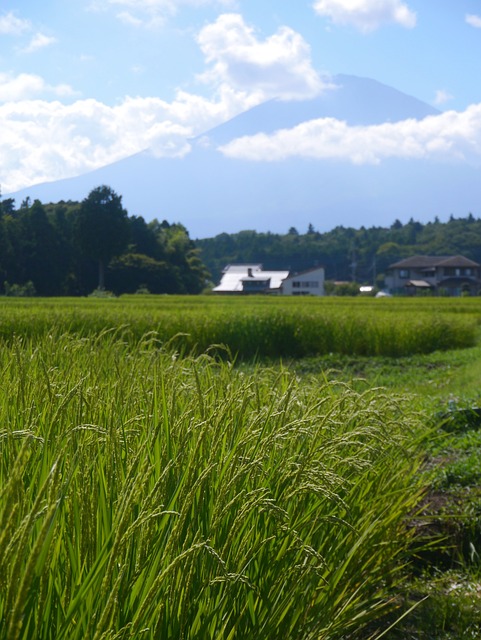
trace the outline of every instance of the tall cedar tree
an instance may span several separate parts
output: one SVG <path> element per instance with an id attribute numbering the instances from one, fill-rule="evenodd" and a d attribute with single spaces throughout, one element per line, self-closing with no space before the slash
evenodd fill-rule
<path id="1" fill-rule="evenodd" d="M 128 213 L 122 206 L 121 196 L 117 195 L 110 187 L 103 185 L 92 190 L 82 202 L 76 221 L 76 230 L 79 244 L 83 254 L 88 257 L 98 261 L 98 286 L 99 290 L 105 289 L 105 270 L 111 259 L 121 254 L 126 248 L 129 238 Z"/>

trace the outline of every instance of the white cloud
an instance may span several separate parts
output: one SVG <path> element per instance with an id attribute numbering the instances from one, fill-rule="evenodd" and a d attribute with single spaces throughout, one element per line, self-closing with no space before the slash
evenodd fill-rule
<path id="1" fill-rule="evenodd" d="M 469 161 L 481 162 L 481 104 L 471 106 L 464 112 L 451 111 L 419 121 L 412 119 L 396 123 L 388 123 L 372 126 L 349 126 L 344 122 L 330 118 L 309 121 L 288 130 L 281 130 L 272 135 L 259 134 L 254 136 L 240 138 L 220 148 L 225 156 L 254 161 L 279 161 L 294 157 L 342 160 L 357 164 L 377 164 L 387 158 L 394 158 Z"/>
<path id="2" fill-rule="evenodd" d="M 31 30 L 31 25 L 29 21 L 23 19 L 17 18 L 13 12 L 9 12 L 0 16 L 0 35 L 20 35 L 25 32 Z"/>
<path id="3" fill-rule="evenodd" d="M 183 156 L 191 149 L 187 140 L 230 118 L 250 106 L 249 97 L 224 88 L 214 101 L 180 91 L 171 104 L 156 98 L 126 98 L 118 105 L 112 107 L 95 100 L 79 100 L 69 105 L 41 100 L 12 102 L 0 105 L 0 174 L 2 178 L 2 192 L 8 193 L 35 183 L 60 179 L 98 168 L 148 148 L 157 156 Z M 31 77 L 10 79 L 17 87 L 17 95 L 26 92 L 25 84 L 31 93 L 35 87 L 39 92 L 46 86 L 40 78 Z"/>
<path id="4" fill-rule="evenodd" d="M 213 23 L 203 28 L 198 36 L 198 41 L 207 63 L 211 64 L 211 69 L 199 77 L 202 81 L 211 83 L 215 86 L 228 85 L 239 91 L 256 92 L 260 99 L 275 97 L 286 99 L 304 98 L 318 94 L 325 86 L 318 74 L 312 66 L 309 47 L 302 36 L 288 27 L 282 27 L 273 35 L 263 40 L 259 39 L 254 29 L 246 24 L 240 14 L 223 14 Z"/>
<path id="5" fill-rule="evenodd" d="M 481 16 L 480 16 L 473 14 L 467 14 L 465 17 L 466 22 L 470 25 L 476 28 L 481 28 Z"/>
<path id="6" fill-rule="evenodd" d="M 438 90 L 435 95 L 434 104 L 439 105 L 445 104 L 447 102 L 453 99 L 455 97 L 452 95 L 444 90 Z"/>
<path id="7" fill-rule="evenodd" d="M 180 91 L 171 104 L 156 98 L 127 98 L 115 106 L 108 106 L 95 100 L 80 100 L 68 105 L 59 102 L 25 101 L 0 105 L 0 172 L 3 192 L 8 193 L 38 182 L 57 180 L 95 169 L 148 148 L 158 157 L 181 157 L 190 151 L 189 139 L 232 117 L 249 106 L 251 97 L 224 87 L 215 101 Z M 459 113 L 452 111 L 418 121 L 414 120 L 371 126 L 350 127 L 344 122 L 330 118 L 308 121 L 290 130 L 282 130 L 272 135 L 261 134 L 237 139 L 219 149 L 226 156 L 250 161 L 263 162 L 281 161 L 293 157 L 328 159 L 359 164 L 377 164 L 388 158 L 470 161 L 481 162 L 481 103 Z"/>
<path id="8" fill-rule="evenodd" d="M 0 73 L 0 102 L 14 102 L 31 98 L 43 94 L 52 94 L 58 96 L 70 96 L 74 95 L 73 89 L 68 85 L 64 84 L 52 86 L 45 82 L 43 78 L 37 75 L 24 73 L 14 76 L 10 74 Z"/>
<path id="9" fill-rule="evenodd" d="M 4 192 L 14 191 L 34 183 L 68 177 L 100 167 L 148 148 L 157 156 L 182 156 L 190 150 L 188 139 L 199 135 L 273 95 L 288 98 L 314 95 L 324 86 L 311 65 L 309 48 L 301 37 L 290 29 L 283 28 L 270 37 L 261 41 L 239 16 L 223 15 L 210 27 L 205 27 L 199 35 L 199 43 L 211 68 L 207 74 L 214 87 L 214 96 L 210 99 L 180 90 L 171 103 L 152 97 L 125 98 L 116 106 L 109 106 L 95 100 L 78 100 L 70 104 L 29 99 L 49 92 L 58 96 L 72 94 L 72 89 L 66 85 L 50 86 L 39 76 L 28 74 L 0 76 L 0 100 L 6 103 L 0 106 L 0 173 Z"/>
<path id="10" fill-rule="evenodd" d="M 125 24 L 135 27 L 139 27 L 143 25 L 143 21 L 133 15 L 127 11 L 123 11 L 117 14 L 118 19 Z"/>
<path id="11" fill-rule="evenodd" d="M 346 25 L 351 25 L 363 32 L 368 32 L 376 29 L 385 24 L 394 23 L 410 29 L 416 25 L 416 14 L 409 9 L 408 5 L 400 0 L 314 0 L 314 9 L 319 15 L 329 17 L 335 24 Z"/>
<path id="12" fill-rule="evenodd" d="M 38 33 L 34 35 L 27 47 L 23 49 L 23 53 L 33 53 L 39 50 L 49 46 L 57 42 L 57 38 Z"/>

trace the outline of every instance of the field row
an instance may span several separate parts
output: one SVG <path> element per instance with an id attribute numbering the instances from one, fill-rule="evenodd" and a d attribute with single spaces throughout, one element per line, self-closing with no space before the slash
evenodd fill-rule
<path id="1" fill-rule="evenodd" d="M 343 299 L 309 300 L 266 298 L 240 298 L 131 296 L 117 299 L 32 299 L 20 301 L 4 299 L 0 308 L 0 338 L 9 341 L 13 335 L 35 338 L 50 335 L 57 337 L 65 333 L 82 337 L 98 335 L 105 331 L 115 330 L 127 341 L 135 343 L 147 336 L 161 344 L 174 341 L 176 348 L 183 353 L 202 354 L 215 345 L 219 352 L 224 348 L 234 357 L 299 357 L 332 353 L 359 355 L 400 356 L 474 346 L 478 336 L 481 302 L 475 299 L 453 301 L 444 299 L 428 300 L 351 300 L 347 303 Z"/>

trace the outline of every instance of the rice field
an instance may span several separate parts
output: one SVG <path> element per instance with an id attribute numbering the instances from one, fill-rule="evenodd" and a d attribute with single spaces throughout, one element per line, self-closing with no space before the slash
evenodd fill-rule
<path id="1" fill-rule="evenodd" d="M 14 335 L 35 338 L 48 334 L 70 333 L 85 338 L 113 329 L 121 333 L 124 340 L 134 343 L 149 332 L 163 344 L 174 341 L 176 347 L 184 353 L 202 354 L 216 345 L 227 349 L 233 357 L 247 358 L 258 357 L 301 357 L 331 353 L 378 356 L 400 356 L 473 346 L 477 339 L 481 314 L 481 301 L 476 299 L 430 299 L 406 300 L 342 299 L 250 298 L 217 298 L 205 296 L 126 296 L 116 299 L 3 299 L 0 308 L 0 339 L 8 340 Z"/>
<path id="2" fill-rule="evenodd" d="M 383 637 L 399 604 L 392 594 L 404 579 L 404 567 L 411 559 L 414 531 L 410 524 L 425 490 L 421 479 L 423 419 L 405 399 L 375 388 L 359 393 L 349 386 L 311 376 L 299 377 L 280 366 L 253 365 L 247 373 L 233 364 L 235 357 L 291 355 L 311 349 L 376 349 L 391 336 L 390 349 L 422 350 L 430 338 L 430 348 L 448 348 L 446 333 L 459 348 L 477 339 L 477 312 L 474 306 L 461 313 L 447 304 L 440 310 L 425 308 L 412 317 L 412 308 L 393 315 L 392 308 L 362 304 L 349 307 L 278 300 L 252 301 L 131 297 L 117 300 L 2 300 L 0 316 L 0 640 L 163 638 L 185 640 L 289 639 L 296 640 Z M 356 337 L 356 326 L 371 334 L 370 343 Z M 387 320 L 396 314 L 396 330 Z"/>

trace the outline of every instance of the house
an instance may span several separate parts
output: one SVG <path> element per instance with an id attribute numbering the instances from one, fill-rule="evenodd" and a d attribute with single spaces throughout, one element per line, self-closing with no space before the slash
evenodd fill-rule
<path id="1" fill-rule="evenodd" d="M 413 256 L 390 265 L 386 274 L 385 281 L 386 289 L 391 293 L 400 293 L 411 295 L 423 292 L 429 292 L 454 296 L 458 296 L 464 293 L 472 295 L 477 295 L 481 289 L 481 265 L 463 256 Z"/>
<path id="2" fill-rule="evenodd" d="M 261 264 L 233 264 L 225 266 L 219 285 L 214 288 L 212 292 L 219 293 L 257 294 L 264 293 L 280 293 L 282 281 L 289 275 L 289 271 L 264 271 Z"/>
<path id="3" fill-rule="evenodd" d="M 310 295 L 321 296 L 325 295 L 324 286 L 324 267 L 317 267 L 306 271 L 291 275 L 285 278 L 282 283 L 282 295 Z"/>
<path id="4" fill-rule="evenodd" d="M 289 271 L 272 271 L 264 270 L 261 264 L 231 264 L 224 267 L 220 283 L 213 289 L 213 293 L 230 294 L 271 294 L 294 295 L 324 295 L 324 268 L 318 268 L 298 274 L 290 275 Z"/>

